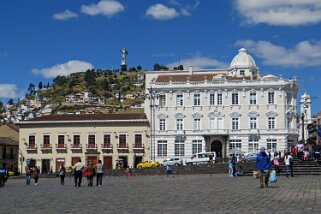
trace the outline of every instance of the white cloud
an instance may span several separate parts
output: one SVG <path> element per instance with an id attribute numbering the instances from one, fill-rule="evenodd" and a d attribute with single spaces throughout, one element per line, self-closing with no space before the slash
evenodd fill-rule
<path id="1" fill-rule="evenodd" d="M 191 11 L 195 9 L 199 6 L 199 1 L 196 1 L 194 5 L 190 5 L 181 3 L 178 1 L 174 0 L 170 0 L 169 3 L 172 7 L 169 7 L 159 3 L 151 6 L 146 10 L 145 15 L 146 16 L 156 20 L 168 20 L 173 19 L 180 16 L 189 16 L 191 15 Z M 176 7 L 177 9 L 173 8 Z"/>
<path id="2" fill-rule="evenodd" d="M 84 72 L 89 69 L 92 69 L 93 67 L 90 63 L 81 61 L 73 60 L 71 60 L 66 63 L 62 64 L 58 64 L 48 68 L 36 69 L 32 69 L 32 73 L 36 75 L 40 75 L 46 78 L 54 78 L 58 76 L 58 75 L 63 76 L 69 75 L 69 74 L 77 72 Z"/>
<path id="3" fill-rule="evenodd" d="M 19 96 L 17 92 L 17 86 L 14 84 L 0 84 L 0 98 L 15 98 Z"/>
<path id="4" fill-rule="evenodd" d="M 316 24 L 321 22 L 321 0 L 270 0 L 266 1 L 250 0 L 235 0 L 235 6 L 240 15 L 244 18 L 245 23 L 250 24 L 256 24 L 265 23 L 269 25 L 292 26 L 311 24 Z"/>
<path id="5" fill-rule="evenodd" d="M 288 67 L 304 67 L 321 66 L 321 40 L 313 42 L 307 41 L 302 41 L 296 44 L 294 48 L 286 48 L 282 46 L 276 45 L 268 41 L 241 40 L 236 42 L 236 46 L 243 47 L 250 50 L 248 51 L 254 54 L 258 57 L 262 59 L 264 65 L 268 65 Z"/>
<path id="6" fill-rule="evenodd" d="M 162 20 L 167 20 L 172 19 L 180 15 L 174 8 L 170 8 L 162 4 L 156 4 L 149 7 L 146 12 L 146 16 L 153 18 L 151 19 Z"/>
<path id="7" fill-rule="evenodd" d="M 66 10 L 62 12 L 59 12 L 53 15 L 53 19 L 62 21 L 74 18 L 77 18 L 78 16 L 77 14 L 69 10 Z"/>
<path id="8" fill-rule="evenodd" d="M 94 16 L 98 15 L 102 15 L 106 16 L 111 17 L 118 13 L 122 12 L 124 9 L 124 7 L 120 2 L 112 0 L 102 0 L 96 4 L 84 5 L 81 6 L 81 12 L 87 15 Z"/>
<path id="9" fill-rule="evenodd" d="M 190 67 L 188 66 L 193 66 L 193 69 L 207 69 L 212 68 L 210 69 L 217 68 L 227 68 L 228 66 L 228 64 L 215 59 L 210 58 L 197 55 L 189 59 L 185 59 L 175 62 L 168 64 L 167 67 L 169 67 L 171 70 L 173 67 L 177 67 L 179 64 L 183 65 L 184 69 L 188 69 Z"/>

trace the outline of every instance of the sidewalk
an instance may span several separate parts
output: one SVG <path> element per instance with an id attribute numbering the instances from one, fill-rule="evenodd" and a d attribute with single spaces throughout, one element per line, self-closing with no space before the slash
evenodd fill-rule
<path id="1" fill-rule="evenodd" d="M 87 187 L 87 181 L 83 178 L 83 186 L 75 189 L 72 179 L 66 179 L 66 185 L 60 186 L 58 178 L 40 178 L 38 186 L 26 186 L 23 179 L 15 179 L 9 180 L 5 187 L 0 190 L 1 212 L 6 213 L 118 213 L 241 213 L 321 213 L 321 176 L 297 176 L 293 178 L 280 177 L 277 183 L 271 184 L 269 188 L 259 189 L 259 181 L 249 176 L 231 178 L 227 175 L 217 174 L 206 174 L 202 175 L 180 175 L 172 177 L 160 176 L 133 176 L 130 181 L 124 177 L 104 177 L 103 186 L 99 187 Z"/>

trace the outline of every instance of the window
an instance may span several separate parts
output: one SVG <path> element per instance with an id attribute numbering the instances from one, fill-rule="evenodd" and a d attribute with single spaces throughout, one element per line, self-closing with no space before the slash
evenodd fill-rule
<path id="1" fill-rule="evenodd" d="M 65 146 L 65 136 L 63 135 L 58 135 L 58 148 L 64 148 Z"/>
<path id="2" fill-rule="evenodd" d="M 210 118 L 210 129 L 213 130 L 219 130 L 223 129 L 223 118 Z"/>
<path id="3" fill-rule="evenodd" d="M 158 156 L 161 157 L 166 157 L 167 155 L 167 141 L 161 140 L 159 140 L 157 144 L 158 148 L 157 146 Z"/>
<path id="4" fill-rule="evenodd" d="M 110 145 L 111 141 L 111 137 L 108 133 L 107 135 L 104 135 L 104 145 Z"/>
<path id="5" fill-rule="evenodd" d="M 221 93 L 218 93 L 217 96 L 217 105 L 222 105 L 223 103 L 223 97 Z"/>
<path id="6" fill-rule="evenodd" d="M 119 148 L 123 148 L 127 147 L 126 134 L 120 134 L 119 137 Z"/>
<path id="7" fill-rule="evenodd" d="M 135 134 L 135 148 L 141 148 L 142 146 L 142 135 L 140 134 Z"/>
<path id="8" fill-rule="evenodd" d="M 250 129 L 252 130 L 257 129 L 257 118 L 255 117 L 251 117 L 250 120 Z"/>
<path id="9" fill-rule="evenodd" d="M 194 95 L 194 106 L 199 106 L 200 104 L 200 95 L 201 94 L 197 93 L 195 94 Z"/>
<path id="10" fill-rule="evenodd" d="M 175 140 L 175 156 L 184 156 L 185 154 L 185 142 L 182 140 Z"/>
<path id="11" fill-rule="evenodd" d="M 268 104 L 274 104 L 274 91 L 269 91 L 268 94 Z"/>
<path id="12" fill-rule="evenodd" d="M 232 130 L 238 130 L 239 128 L 239 118 L 232 118 Z"/>
<path id="13" fill-rule="evenodd" d="M 35 144 L 35 137 L 36 136 L 33 135 L 29 136 L 29 144 Z"/>
<path id="14" fill-rule="evenodd" d="M 214 93 L 210 93 L 210 104 L 211 106 L 215 105 L 215 94 Z"/>
<path id="15" fill-rule="evenodd" d="M 271 152 L 276 152 L 277 150 L 277 140 L 275 139 L 267 139 L 267 150 L 269 150 Z"/>
<path id="16" fill-rule="evenodd" d="M 176 130 L 183 130 L 183 119 L 176 119 Z"/>
<path id="17" fill-rule="evenodd" d="M 91 145 L 95 144 L 95 135 L 88 135 L 88 144 L 92 144 Z"/>
<path id="18" fill-rule="evenodd" d="M 230 140 L 229 149 L 230 151 L 234 149 L 238 150 L 237 151 L 241 150 L 241 147 L 242 141 L 238 139 L 234 140 Z"/>
<path id="19" fill-rule="evenodd" d="M 268 117 L 268 129 L 275 129 L 275 117 Z"/>
<path id="20" fill-rule="evenodd" d="M 166 106 L 166 95 L 162 94 L 163 95 L 159 95 L 159 106 L 162 107 Z"/>
<path id="21" fill-rule="evenodd" d="M 48 135 L 44 135 L 43 138 L 43 144 L 45 145 L 49 145 L 50 143 L 50 136 Z"/>
<path id="22" fill-rule="evenodd" d="M 74 135 L 73 138 L 73 143 L 79 145 L 80 143 L 80 135 Z"/>
<path id="23" fill-rule="evenodd" d="M 250 105 L 255 105 L 256 103 L 256 92 L 250 92 Z"/>
<path id="24" fill-rule="evenodd" d="M 184 105 L 183 100 L 183 95 L 181 94 L 177 94 L 176 97 L 176 106 L 183 106 Z"/>
<path id="25" fill-rule="evenodd" d="M 233 92 L 232 95 L 232 105 L 238 105 L 238 93 L 237 92 Z"/>
<path id="26" fill-rule="evenodd" d="M 202 152 L 202 140 L 193 140 L 192 143 L 192 154 L 198 153 Z"/>
<path id="27" fill-rule="evenodd" d="M 240 70 L 240 76 L 244 76 L 245 75 L 245 71 L 244 70 Z"/>
<path id="28" fill-rule="evenodd" d="M 256 140 L 252 141 L 249 141 L 248 150 L 249 153 L 257 153 L 258 149 L 258 141 Z"/>
<path id="29" fill-rule="evenodd" d="M 200 128 L 201 123 L 201 119 L 197 118 L 198 119 L 194 119 L 193 128 L 194 131 L 198 131 L 202 128 Z"/>
<path id="30" fill-rule="evenodd" d="M 287 127 L 288 129 L 292 129 L 292 118 L 289 118 L 288 116 L 287 121 Z"/>
<path id="31" fill-rule="evenodd" d="M 166 120 L 164 119 L 160 119 L 159 122 L 159 130 L 161 131 L 165 131 L 166 129 Z"/>

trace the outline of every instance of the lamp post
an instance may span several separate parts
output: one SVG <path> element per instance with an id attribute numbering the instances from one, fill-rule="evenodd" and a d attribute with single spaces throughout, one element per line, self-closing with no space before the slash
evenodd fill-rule
<path id="1" fill-rule="evenodd" d="M 157 97 L 151 86 L 149 89 L 149 94 L 147 94 L 147 97 L 150 101 L 150 106 L 149 104 L 150 112 L 150 128 L 151 132 L 150 141 L 151 160 L 155 160 L 155 150 L 156 152 L 155 145 L 155 108 L 159 106 L 157 105 L 155 105 L 155 98 L 157 98 Z"/>

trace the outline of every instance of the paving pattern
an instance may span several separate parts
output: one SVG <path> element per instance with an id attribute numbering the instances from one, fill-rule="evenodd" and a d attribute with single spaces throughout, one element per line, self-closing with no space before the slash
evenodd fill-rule
<path id="1" fill-rule="evenodd" d="M 33 180 L 31 186 L 26 186 L 23 179 L 10 179 L 4 188 L 0 188 L 1 213 L 43 213 L 47 214 L 56 213 L 169 213 L 291 213 L 321 214 L 321 176 L 297 176 L 292 178 L 280 177 L 277 183 L 271 184 L 269 188 L 259 189 L 259 181 L 249 176 L 239 177 L 229 177 L 223 174 L 206 175 L 180 175 L 171 177 L 161 176 L 134 176 L 130 181 L 124 177 L 104 177 L 102 186 L 87 187 L 87 181 L 83 180 L 82 188 L 75 188 L 73 180 L 67 179 L 63 187 L 58 178 L 40 178 L 38 186 L 33 186 Z"/>

